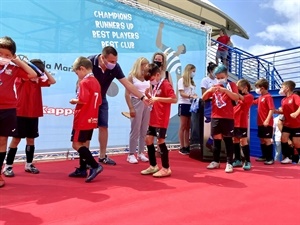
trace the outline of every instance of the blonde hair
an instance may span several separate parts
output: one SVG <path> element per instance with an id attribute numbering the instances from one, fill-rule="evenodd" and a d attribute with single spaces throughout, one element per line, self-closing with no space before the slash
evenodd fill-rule
<path id="1" fill-rule="evenodd" d="M 146 58 L 142 57 L 141 57 L 137 59 L 133 65 L 129 73 L 130 76 L 134 77 L 138 77 L 141 73 L 142 64 L 148 64 L 149 62 Z"/>
<path id="2" fill-rule="evenodd" d="M 162 56 L 163 60 L 162 59 L 162 64 L 163 64 L 161 69 L 162 71 L 166 71 L 167 66 L 167 62 L 166 58 L 167 58 L 165 54 L 161 52 L 158 52 L 154 53 L 154 54 L 152 58 L 152 62 L 153 64 L 156 55 L 158 55 Z"/>
<path id="3" fill-rule="evenodd" d="M 196 67 L 192 64 L 187 64 L 185 68 L 182 76 L 183 80 L 183 83 L 184 87 L 189 87 L 190 85 L 195 86 L 196 86 L 192 77 L 191 78 L 192 69 L 193 71 Z"/>

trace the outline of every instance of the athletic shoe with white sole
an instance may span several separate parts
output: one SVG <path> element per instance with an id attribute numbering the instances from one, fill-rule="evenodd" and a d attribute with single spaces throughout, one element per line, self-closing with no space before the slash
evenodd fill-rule
<path id="1" fill-rule="evenodd" d="M 135 156 L 136 155 L 128 155 L 127 157 L 127 161 L 132 164 L 134 164 L 138 163 L 138 161 Z"/>
<path id="2" fill-rule="evenodd" d="M 228 163 L 226 165 L 225 172 L 228 173 L 232 173 L 233 171 L 233 165 L 232 165 Z"/>
<path id="3" fill-rule="evenodd" d="M 137 155 L 138 160 L 142 161 L 143 162 L 147 162 L 150 160 L 143 154 L 145 153 L 141 153 Z"/>
<path id="4" fill-rule="evenodd" d="M 218 163 L 214 161 L 212 161 L 207 167 L 207 169 L 213 169 L 220 168 L 220 163 Z"/>

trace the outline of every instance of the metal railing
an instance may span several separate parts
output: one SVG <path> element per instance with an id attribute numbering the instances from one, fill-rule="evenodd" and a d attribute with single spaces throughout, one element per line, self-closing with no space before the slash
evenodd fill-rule
<path id="1" fill-rule="evenodd" d="M 258 79 L 262 78 L 266 78 L 269 82 L 270 85 L 269 88 L 271 90 L 279 89 L 283 81 L 288 80 L 293 80 L 298 87 L 300 84 L 300 47 L 298 47 L 272 52 L 260 55 L 254 55 L 238 48 L 234 47 L 226 46 L 228 48 L 228 69 L 231 74 L 236 77 L 236 80 L 244 78 L 248 80 L 253 85 Z M 215 62 L 215 57 L 218 45 L 225 46 L 225 45 L 212 39 L 211 42 L 212 43 L 208 50 L 208 61 Z"/>

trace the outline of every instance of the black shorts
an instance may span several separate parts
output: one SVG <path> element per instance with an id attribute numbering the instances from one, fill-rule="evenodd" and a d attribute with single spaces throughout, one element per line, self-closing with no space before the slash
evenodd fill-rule
<path id="1" fill-rule="evenodd" d="M 283 132 L 288 133 L 289 133 L 291 138 L 294 137 L 300 137 L 300 127 L 298 128 L 292 128 L 284 126 L 283 126 L 282 130 L 282 134 Z"/>
<path id="2" fill-rule="evenodd" d="M 38 126 L 39 120 L 38 116 L 37 118 L 21 117 L 17 117 L 17 127 L 15 131 L 12 136 L 18 138 L 34 138 L 39 137 Z"/>
<path id="3" fill-rule="evenodd" d="M 214 135 L 222 134 L 225 137 L 233 137 L 234 133 L 234 120 L 232 119 L 216 118 L 212 118 L 211 123 L 211 134 Z"/>
<path id="4" fill-rule="evenodd" d="M 83 142 L 90 141 L 92 139 L 93 131 L 95 129 L 85 130 L 74 130 L 73 128 L 71 135 L 71 142 L 80 142 L 85 143 Z"/>
<path id="5" fill-rule="evenodd" d="M 167 129 L 165 128 L 158 128 L 150 126 L 149 126 L 147 131 L 147 135 L 149 135 L 154 136 L 158 138 L 165 139 L 166 137 Z"/>
<path id="6" fill-rule="evenodd" d="M 246 128 L 234 127 L 234 137 L 239 138 L 244 138 L 248 137 L 248 129 Z"/>
<path id="7" fill-rule="evenodd" d="M 14 108 L 12 109 L 0 109 L 0 136 L 9 137 L 7 136 L 12 136 L 13 132 L 15 131 L 17 126 L 17 122 L 16 109 Z"/>
<path id="8" fill-rule="evenodd" d="M 190 110 L 191 104 L 178 104 L 178 116 L 182 116 L 191 117 L 191 113 Z"/>
<path id="9" fill-rule="evenodd" d="M 260 138 L 272 138 L 273 136 L 273 127 L 271 126 L 266 126 L 268 127 L 262 126 L 258 126 L 258 135 L 256 135 Z"/>

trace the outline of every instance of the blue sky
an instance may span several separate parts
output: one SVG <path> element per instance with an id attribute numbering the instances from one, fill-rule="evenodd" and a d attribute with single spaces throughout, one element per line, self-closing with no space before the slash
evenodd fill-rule
<path id="1" fill-rule="evenodd" d="M 232 40 L 234 45 L 255 55 L 266 53 L 278 50 L 300 46 L 300 0 L 225 0 L 209 0 L 212 3 L 237 22 L 247 32 L 250 37 L 249 40 L 236 36 L 232 36 Z"/>

